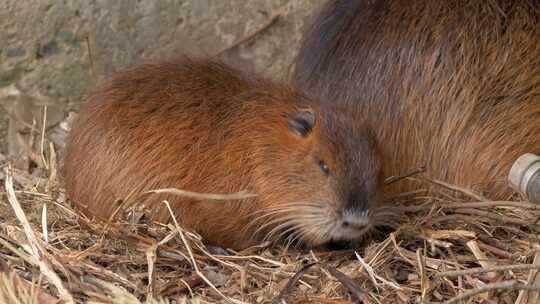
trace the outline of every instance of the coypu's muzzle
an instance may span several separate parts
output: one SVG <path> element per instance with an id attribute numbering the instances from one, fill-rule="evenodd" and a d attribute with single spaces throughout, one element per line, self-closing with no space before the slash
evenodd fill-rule
<path id="1" fill-rule="evenodd" d="M 353 209 L 351 210 L 346 210 L 341 213 L 341 226 L 348 229 L 353 229 L 362 230 L 366 228 L 370 223 L 369 210 L 359 211 Z"/>
<path id="2" fill-rule="evenodd" d="M 354 178 L 350 178 L 350 180 L 355 181 L 351 184 L 359 185 L 354 187 L 349 187 L 348 191 L 344 191 L 341 196 L 343 204 L 337 211 L 333 222 L 334 226 L 332 236 L 332 240 L 354 240 L 359 238 L 372 227 L 372 208 L 377 205 L 377 202 L 379 197 L 377 187 L 370 187 L 370 184 L 377 184 L 375 183 L 359 182 Z"/>

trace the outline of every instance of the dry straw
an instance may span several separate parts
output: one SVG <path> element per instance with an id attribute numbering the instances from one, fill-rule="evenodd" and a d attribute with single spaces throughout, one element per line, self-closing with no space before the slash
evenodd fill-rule
<path id="1" fill-rule="evenodd" d="M 353 249 L 303 251 L 262 246 L 239 252 L 206 247 L 198 234 L 184 230 L 176 220 L 171 225 L 149 222 L 135 222 L 120 217 L 114 222 L 90 219 L 79 213 L 66 199 L 57 175 L 56 154 L 50 145 L 38 145 L 44 166 L 32 169 L 12 167 L 6 157 L 0 156 L 0 178 L 4 186 L 0 193 L 0 282 L 0 301 L 19 304 L 84 303 L 195 303 L 358 303 L 410 303 L 423 301 L 427 303 L 533 303 L 540 295 L 540 207 L 513 198 L 503 201 L 491 201 L 473 191 L 416 176 L 403 177 L 439 186 L 437 197 L 419 194 L 404 196 L 391 204 L 390 215 L 383 221 L 391 227 L 379 227 L 367 241 Z M 210 200 L 239 199 L 251 195 L 243 192 L 230 195 L 203 194 L 180 190 L 160 189 L 181 195 Z"/>

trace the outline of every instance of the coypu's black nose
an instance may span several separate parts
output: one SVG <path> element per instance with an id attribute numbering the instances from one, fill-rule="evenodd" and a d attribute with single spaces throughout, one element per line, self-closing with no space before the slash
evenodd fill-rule
<path id="1" fill-rule="evenodd" d="M 345 195 L 344 206 L 342 206 L 343 214 L 348 213 L 353 214 L 357 214 L 359 215 L 369 209 L 369 202 L 370 196 L 365 182 L 363 183 L 355 183 L 354 182 L 355 186 L 350 187 L 349 191 Z"/>
<path id="2" fill-rule="evenodd" d="M 341 209 L 341 223 L 344 228 L 359 229 L 364 229 L 369 223 L 369 201 L 370 197 L 368 188 L 365 182 L 359 182 L 356 180 L 349 189 L 345 194 L 344 199 L 344 204 Z"/>

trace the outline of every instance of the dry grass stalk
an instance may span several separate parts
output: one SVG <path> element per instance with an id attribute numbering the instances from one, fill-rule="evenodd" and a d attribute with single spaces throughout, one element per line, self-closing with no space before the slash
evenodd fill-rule
<path id="1" fill-rule="evenodd" d="M 173 220 L 178 233 L 180 236 L 184 245 L 188 252 L 189 256 L 191 260 L 192 266 L 198 276 L 216 292 L 225 300 L 230 303 L 244 303 L 241 301 L 236 300 L 230 298 L 225 295 L 217 288 L 215 286 L 200 270 L 194 257 L 193 253 L 189 244 L 186 239 L 184 231 L 177 222 L 176 217 L 171 208 L 169 203 L 165 200 L 164 202 L 167 208 L 170 213 Z"/>
<path id="2" fill-rule="evenodd" d="M 477 193 L 469 189 L 467 189 L 441 181 L 433 179 L 423 178 L 416 178 L 421 180 L 422 181 L 434 184 L 459 193 L 479 201 L 488 201 L 490 200 Z M 415 178 L 411 178 L 409 179 L 413 179 Z"/>
<path id="3" fill-rule="evenodd" d="M 447 304 L 459 303 L 464 300 L 472 297 L 475 295 L 489 291 L 496 290 L 521 290 L 536 291 L 540 291 L 540 286 L 528 286 L 523 284 L 516 280 L 512 280 L 510 281 L 506 281 L 488 284 L 485 285 L 479 288 L 467 291 L 445 302 Z"/>
<path id="4" fill-rule="evenodd" d="M 45 153 L 45 137 L 47 122 L 47 105 L 43 105 L 43 115 L 42 128 L 40 134 L 40 154 L 41 160 L 45 169 L 48 169 L 47 158 L 46 160 Z"/>
<path id="5" fill-rule="evenodd" d="M 492 262 L 488 260 L 487 256 L 480 249 L 476 241 L 472 240 L 466 243 L 467 246 L 471 251 L 475 257 L 482 266 L 487 269 L 492 269 L 494 266 Z M 498 275 L 494 272 L 489 272 L 485 275 L 487 275 L 489 279 L 493 280 Z"/>
<path id="6" fill-rule="evenodd" d="M 2 272 L 0 275 L 0 303 L 21 304 L 55 304 L 59 303 L 59 300 L 49 296 L 43 296 L 39 297 L 36 289 L 20 279 L 13 273 L 10 274 Z"/>
<path id="7" fill-rule="evenodd" d="M 25 232 L 27 238 L 30 245 L 32 255 L 37 262 L 42 274 L 47 277 L 58 290 L 60 298 L 67 303 L 74 303 L 73 297 L 65 287 L 62 281 L 51 267 L 47 260 L 47 253 L 41 245 L 36 235 L 18 201 L 14 191 L 11 166 L 9 164 L 5 171 L 5 187 L 8 200 Z"/>
<path id="8" fill-rule="evenodd" d="M 159 246 L 164 244 L 170 241 L 175 235 L 177 231 L 172 231 L 174 232 L 169 233 L 165 238 L 154 245 L 150 246 L 146 251 L 147 260 L 148 264 L 148 287 L 147 296 L 150 300 L 154 298 L 155 285 L 154 266 L 156 262 L 156 252 Z"/>
<path id="9" fill-rule="evenodd" d="M 220 51 L 215 54 L 214 57 L 216 57 L 228 52 L 232 50 L 250 40 L 251 40 L 261 33 L 266 30 L 270 27 L 281 17 L 282 13 L 278 12 L 279 13 L 274 13 L 268 20 L 257 29 L 240 38 L 231 45 Z"/>
<path id="10" fill-rule="evenodd" d="M 236 193 L 228 194 L 221 194 L 201 193 L 193 192 L 185 190 L 179 189 L 170 188 L 166 189 L 160 189 L 152 190 L 145 193 L 162 194 L 170 194 L 192 198 L 200 200 L 238 200 L 250 198 L 256 196 L 245 191 L 241 191 Z"/>
<path id="11" fill-rule="evenodd" d="M 540 271 L 537 269 L 540 269 L 540 250 L 535 255 L 532 265 L 524 265 L 529 267 L 530 271 L 528 276 L 526 285 L 531 286 L 540 286 Z M 535 291 L 521 290 L 514 304 L 525 304 L 536 301 L 540 298 L 540 291 Z"/>
<path id="12" fill-rule="evenodd" d="M 291 293 L 291 292 L 295 285 L 299 282 L 301 277 L 313 266 L 317 264 L 316 262 L 314 263 L 310 263 L 303 266 L 298 272 L 293 275 L 282 290 L 277 297 L 272 300 L 272 304 L 277 304 L 286 303 L 285 300 L 286 296 Z"/>
<path id="13" fill-rule="evenodd" d="M 535 270 L 540 269 L 540 263 L 536 264 L 521 264 L 501 266 L 494 266 L 490 268 L 482 268 L 484 267 L 452 271 L 440 272 L 435 274 L 435 277 L 452 277 L 465 275 L 478 274 L 488 273 L 498 271 L 522 270 L 531 270 L 531 271 Z"/>

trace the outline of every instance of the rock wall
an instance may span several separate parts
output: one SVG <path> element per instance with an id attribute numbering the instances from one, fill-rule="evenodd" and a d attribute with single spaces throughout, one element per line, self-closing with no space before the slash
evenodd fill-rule
<path id="1" fill-rule="evenodd" d="M 277 20 L 250 40 L 219 55 L 223 60 L 274 78 L 282 78 L 286 76 L 298 48 L 303 28 L 312 12 L 322 4 L 325 0 L 233 0 L 171 0 L 149 1 L 120 0 L 116 1 L 98 0 L 89 1 L 67 0 L 1 0 L 0 5 L 0 89 L 14 84 L 26 94 L 47 96 L 55 105 L 47 111 L 66 111 L 76 109 L 83 95 L 100 80 L 114 71 L 149 58 L 159 58 L 181 53 L 216 55 L 265 25 L 277 15 Z M 5 139 L 6 113 L 14 104 L 4 99 L 0 113 L 0 136 Z"/>

